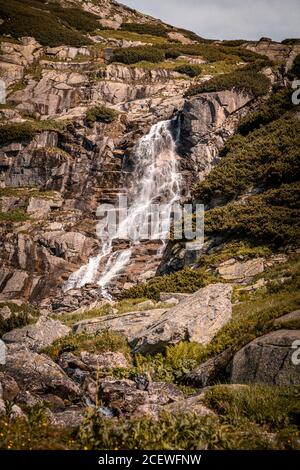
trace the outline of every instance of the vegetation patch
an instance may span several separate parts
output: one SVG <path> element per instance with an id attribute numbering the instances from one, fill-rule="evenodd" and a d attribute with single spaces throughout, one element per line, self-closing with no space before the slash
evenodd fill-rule
<path id="1" fill-rule="evenodd" d="M 287 112 L 294 108 L 291 97 L 292 91 L 290 88 L 285 88 L 275 93 L 270 95 L 266 101 L 262 103 L 258 110 L 255 111 L 246 116 L 239 124 L 237 132 L 244 136 L 245 136 L 257 129 L 270 123 L 271 122 L 280 118 Z"/>
<path id="2" fill-rule="evenodd" d="M 50 120 L 46 121 L 27 121 L 20 123 L 9 124 L 5 124 L 0 126 L 0 145 L 5 145 L 15 141 L 29 141 L 34 138 L 35 134 L 39 132 L 48 131 L 62 131 L 68 123 Z"/>
<path id="3" fill-rule="evenodd" d="M 117 116 L 117 112 L 112 109 L 102 106 L 95 106 L 97 107 L 90 108 L 87 113 L 85 118 L 86 122 L 89 127 L 93 127 L 93 126 L 95 122 L 99 122 L 107 124 L 111 123 L 115 120 Z"/>
<path id="4" fill-rule="evenodd" d="M 254 97 L 258 97 L 264 95 L 269 91 L 270 85 L 270 80 L 255 69 L 246 68 L 223 75 L 217 76 L 203 83 L 192 85 L 186 93 L 186 96 L 194 96 L 203 93 L 234 89 L 251 93 Z"/>
<path id="5" fill-rule="evenodd" d="M 154 63 L 162 62 L 165 58 L 165 55 L 163 51 L 157 48 L 153 47 L 138 46 L 136 47 L 125 48 L 115 49 L 114 52 L 114 59 L 112 60 L 129 65 L 142 61 L 146 61 Z"/>
<path id="6" fill-rule="evenodd" d="M 300 122 L 292 117 L 288 116 L 256 130 L 245 137 L 237 134 L 229 140 L 221 152 L 222 159 L 219 165 L 214 168 L 204 181 L 195 187 L 194 194 L 197 199 L 208 203 L 214 198 L 222 197 L 225 201 L 235 198 L 249 188 L 263 185 L 267 190 L 285 183 L 291 183 L 299 179 L 298 149 L 300 144 Z"/>
<path id="7" fill-rule="evenodd" d="M 179 73 L 184 74 L 190 77 L 191 78 L 193 78 L 201 74 L 202 69 L 201 68 L 199 65 L 185 64 L 184 65 L 180 65 L 176 67 L 175 67 L 174 71 L 175 71 Z"/>
<path id="8" fill-rule="evenodd" d="M 27 213 L 26 213 L 21 209 L 17 209 L 7 212 L 0 212 L 0 224 L 5 223 L 13 223 L 24 222 L 30 220 L 30 218 Z"/>
<path id="9" fill-rule="evenodd" d="M 139 298 L 144 297 L 158 301 L 160 292 L 173 292 L 192 293 L 205 286 L 216 281 L 214 277 L 205 271 L 205 269 L 196 269 L 186 268 L 184 269 L 167 275 L 154 277 L 147 282 L 134 287 L 124 292 L 123 296 L 127 298 Z"/>
<path id="10" fill-rule="evenodd" d="M 55 361 L 63 352 L 73 352 L 74 354 L 78 354 L 82 351 L 87 351 L 92 353 L 115 352 L 121 352 L 129 358 L 130 358 L 130 350 L 126 338 L 122 335 L 116 332 L 105 330 L 94 335 L 80 334 L 72 334 L 56 341 L 49 347 L 44 350 L 44 353 L 48 354 Z"/>
<path id="11" fill-rule="evenodd" d="M 0 309 L 7 307 L 11 310 L 12 315 L 6 320 L 0 317 L 0 338 L 6 333 L 16 328 L 22 327 L 34 321 L 38 317 L 39 312 L 29 305 L 27 304 L 22 304 L 21 306 L 15 305 L 17 304 L 6 302 L 8 303 L 0 303 Z"/>
<path id="12" fill-rule="evenodd" d="M 121 29 L 125 31 L 134 32 L 143 35 L 150 35 L 154 36 L 167 37 L 167 32 L 168 30 L 162 25 L 164 24 L 141 23 L 123 23 Z"/>
<path id="13" fill-rule="evenodd" d="M 90 40 L 62 20 L 52 12 L 47 10 L 49 7 L 42 2 L 30 0 L 25 1 L 11 0 L 8 2 L 5 0 L 0 0 L 0 14 L 3 21 L 0 27 L 0 34 L 4 35 L 8 34 L 17 39 L 24 36 L 33 36 L 37 41 L 43 45 L 53 47 L 61 45 L 80 46 L 84 44 L 91 44 Z"/>

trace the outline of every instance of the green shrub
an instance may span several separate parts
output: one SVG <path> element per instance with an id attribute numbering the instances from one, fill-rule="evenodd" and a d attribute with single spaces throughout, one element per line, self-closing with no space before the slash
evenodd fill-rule
<path id="1" fill-rule="evenodd" d="M 11 310 L 12 314 L 6 321 L 0 317 L 0 337 L 6 333 L 16 328 L 22 327 L 34 321 L 34 318 L 38 316 L 38 311 L 37 311 L 29 305 L 23 304 L 21 306 L 11 303 L 0 303 L 0 309 L 6 306 Z"/>
<path id="2" fill-rule="evenodd" d="M 201 74 L 201 68 L 199 65 L 186 64 L 182 65 L 176 66 L 174 70 L 179 73 L 184 74 L 192 78 L 193 78 Z"/>
<path id="3" fill-rule="evenodd" d="M 74 431 L 67 429 L 61 429 L 50 424 L 49 417 L 46 413 L 44 405 L 35 405 L 27 410 L 27 419 L 17 418 L 12 419 L 9 414 L 9 409 L 6 416 L 0 418 L 0 450 L 59 450 L 75 449 Z"/>
<path id="4" fill-rule="evenodd" d="M 165 55 L 163 51 L 157 48 L 151 47 L 138 46 L 136 47 L 125 48 L 115 49 L 114 52 L 113 57 L 115 61 L 126 64 L 133 64 L 142 61 L 146 61 L 154 63 L 158 63 L 163 61 L 165 59 Z"/>
<path id="5" fill-rule="evenodd" d="M 186 269 L 163 276 L 158 276 L 149 280 L 148 282 L 144 283 L 125 291 L 124 292 L 123 296 L 127 298 L 139 298 L 144 297 L 158 301 L 160 292 L 174 292 L 191 293 L 214 281 L 214 278 L 202 269 L 194 270 L 190 268 L 184 268 Z"/>
<path id="6" fill-rule="evenodd" d="M 214 168 L 204 181 L 197 185 L 194 192 L 195 197 L 208 204 L 213 198 L 221 198 L 228 201 L 242 194 L 245 190 L 254 186 L 269 189 L 279 186 L 284 183 L 289 183 L 299 180 L 298 150 L 300 143 L 300 122 L 292 117 L 288 116 L 262 127 L 244 137 L 236 135 L 228 141 L 221 153 L 222 157 L 220 164 Z M 234 211 L 242 210 L 242 207 L 235 207 Z"/>
<path id="7" fill-rule="evenodd" d="M 20 123 L 8 124 L 0 125 L 0 145 L 5 145 L 15 141 L 28 141 L 32 139 L 35 135 L 37 133 L 45 131 L 55 131 L 60 132 L 64 130 L 68 123 L 51 120 L 43 121 L 31 120 Z"/>
<path id="8" fill-rule="evenodd" d="M 45 10 L 45 5 L 41 2 L 33 2 L 31 7 L 31 2 L 24 2 L 17 0 L 11 0 L 8 2 L 5 0 L 0 0 L 0 15 L 3 21 L 0 27 L 0 34 L 7 34 L 17 39 L 23 36 L 32 36 L 43 45 L 52 47 L 61 45 L 80 46 L 84 44 L 90 44 L 91 41 L 78 32 L 62 22 L 55 14 Z"/>
<path id="9" fill-rule="evenodd" d="M 244 136 L 256 129 L 273 121 L 280 118 L 283 114 L 292 109 L 295 105 L 292 103 L 291 94 L 292 92 L 290 88 L 285 88 L 273 94 L 260 106 L 258 110 L 251 113 L 244 118 L 240 123 L 237 131 Z"/>
<path id="10" fill-rule="evenodd" d="M 186 96 L 193 96 L 201 93 L 235 89 L 251 93 L 254 97 L 258 97 L 267 93 L 270 86 L 270 82 L 268 78 L 255 70 L 251 69 L 242 69 L 244 70 L 239 70 L 226 74 L 217 76 L 203 83 L 192 85 L 186 93 Z"/>
<path id="11" fill-rule="evenodd" d="M 10 124 L 0 125 L 0 145 L 4 145 L 14 141 L 24 141 L 29 140 L 33 138 L 35 134 L 35 132 L 31 124 L 26 122 L 22 123 Z"/>
<path id="12" fill-rule="evenodd" d="M 156 36 L 167 37 L 167 30 L 162 24 L 140 23 L 123 23 L 121 29 L 127 31 L 134 32 L 143 35 L 149 35 Z"/>
<path id="13" fill-rule="evenodd" d="M 102 106 L 98 106 L 89 109 L 86 115 L 86 122 L 89 127 L 92 127 L 95 122 L 100 122 L 108 124 L 112 122 L 116 119 L 117 113 L 112 109 Z"/>
<path id="14" fill-rule="evenodd" d="M 82 10 L 78 8 L 63 8 L 57 4 L 52 5 L 51 2 L 48 7 L 52 13 L 53 13 L 65 23 L 71 27 L 75 28 L 77 30 L 88 33 L 96 30 L 100 28 L 97 16 L 91 13 Z"/>
<path id="15" fill-rule="evenodd" d="M 105 330 L 106 331 L 99 332 L 93 335 L 88 335 L 84 333 L 80 334 L 72 334 L 66 337 L 57 340 L 49 347 L 43 351 L 50 356 L 54 361 L 64 352 L 73 352 L 74 354 L 78 354 L 83 350 L 94 353 L 98 353 L 110 351 L 113 352 L 123 352 L 129 359 L 130 355 L 130 349 L 124 336 L 116 332 Z"/>
<path id="16" fill-rule="evenodd" d="M 267 201 L 268 193 L 262 196 L 256 196 L 248 198 L 246 202 L 242 204 L 238 204 L 230 203 L 223 207 L 213 209 L 207 212 L 205 230 L 206 235 L 216 235 L 224 237 L 227 240 L 248 240 L 258 244 L 271 244 L 276 247 L 290 245 L 296 245 L 300 238 L 299 209 L 289 208 L 286 202 L 284 206 L 274 205 L 270 197 Z M 297 202 L 298 208 L 300 201 L 298 193 Z"/>
<path id="17" fill-rule="evenodd" d="M 221 424 L 216 417 L 199 417 L 190 413 L 182 415 L 176 415 L 164 413 L 160 415 L 158 421 L 148 417 L 126 419 L 108 420 L 94 413 L 86 419 L 79 433 L 79 447 L 89 450 L 100 450 L 115 449 L 130 450 L 134 449 L 147 450 L 179 450 L 224 449 L 250 449 L 254 448 L 259 449 L 275 448 L 276 444 L 269 441 L 265 435 L 249 423 L 240 426 L 236 429 Z"/>
<path id="18" fill-rule="evenodd" d="M 295 58 L 293 62 L 293 64 L 291 69 L 289 72 L 289 77 L 292 79 L 296 78 L 300 78 L 300 54 L 298 54 Z"/>

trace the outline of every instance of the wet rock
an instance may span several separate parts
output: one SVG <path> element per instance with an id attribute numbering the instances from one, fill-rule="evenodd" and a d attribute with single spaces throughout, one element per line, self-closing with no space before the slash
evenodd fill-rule
<path id="1" fill-rule="evenodd" d="M 42 317 L 34 324 L 28 325 L 22 328 L 15 329 L 5 334 L 2 338 L 7 344 L 12 343 L 22 344 L 30 349 L 30 350 L 38 352 L 51 345 L 56 340 L 68 335 L 70 331 L 70 328 L 55 320 L 46 317 Z"/>
<path id="2" fill-rule="evenodd" d="M 298 359 L 297 350 L 294 345 L 300 344 L 300 330 L 289 330 L 281 329 L 267 334 L 254 340 L 236 353 L 233 359 L 230 382 L 234 384 L 262 383 L 281 386 L 290 385 L 300 385 L 300 367 L 295 361 Z"/>
<path id="3" fill-rule="evenodd" d="M 148 353 L 154 353 L 163 351 L 166 346 L 171 344 L 175 344 L 181 341 L 186 341 L 197 342 L 205 345 L 212 339 L 222 326 L 223 326 L 231 319 L 232 308 L 231 304 L 232 286 L 227 284 L 212 284 L 202 289 L 191 295 L 177 306 L 169 309 L 162 315 L 158 321 L 144 328 L 141 334 L 137 335 L 133 343 L 135 352 Z"/>

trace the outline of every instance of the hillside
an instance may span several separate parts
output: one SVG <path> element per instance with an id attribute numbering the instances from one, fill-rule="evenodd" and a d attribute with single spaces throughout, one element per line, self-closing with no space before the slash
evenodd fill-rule
<path id="1" fill-rule="evenodd" d="M 5 364 L 0 363 L 0 449 L 8 449 L 222 449 L 299 449 L 299 419 L 300 367 L 293 355 L 295 341 L 300 341 L 299 290 L 299 188 L 300 108 L 292 102 L 293 80 L 300 78 L 300 40 L 218 41 L 164 23 L 111 0 L 0 0 L 0 96 L 5 96 L 0 105 L 0 336 L 6 351 Z M 203 247 L 190 251 L 186 239 L 163 241 L 160 230 L 156 238 L 129 241 L 119 232 L 111 238 L 99 231 L 99 204 L 116 204 L 120 195 L 127 195 L 134 209 L 124 221 L 132 229 L 138 215 L 150 216 L 152 202 L 165 203 L 170 224 L 172 202 L 205 204 L 205 235 Z"/>

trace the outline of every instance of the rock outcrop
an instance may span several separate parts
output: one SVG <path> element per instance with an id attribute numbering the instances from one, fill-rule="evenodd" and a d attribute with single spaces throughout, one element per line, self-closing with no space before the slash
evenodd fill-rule
<path id="1" fill-rule="evenodd" d="M 283 330 L 285 329 L 272 332 L 256 339 L 247 345 L 236 354 L 233 359 L 230 382 L 235 384 L 242 383 L 240 384 L 263 383 L 273 385 L 292 385 L 299 384 L 300 378 L 300 367 L 297 360 L 298 357 L 295 345 L 299 347 L 300 341 L 300 330 Z"/>
<path id="2" fill-rule="evenodd" d="M 33 351 L 38 352 L 51 345 L 56 340 L 68 335 L 70 328 L 55 320 L 45 317 L 40 317 L 36 323 L 32 325 L 31 324 L 19 329 L 15 329 L 3 335 L 2 340 L 8 344 L 15 343 L 24 346 Z"/>
<path id="3" fill-rule="evenodd" d="M 227 284 L 214 284 L 201 289 L 184 300 L 178 305 L 163 313 L 158 321 L 144 329 L 141 334 L 137 336 L 133 342 L 135 352 L 148 353 L 153 353 L 163 351 L 167 345 L 174 344 L 183 341 L 197 342 L 206 346 L 224 324 L 230 320 L 232 311 L 231 302 L 232 286 Z"/>

